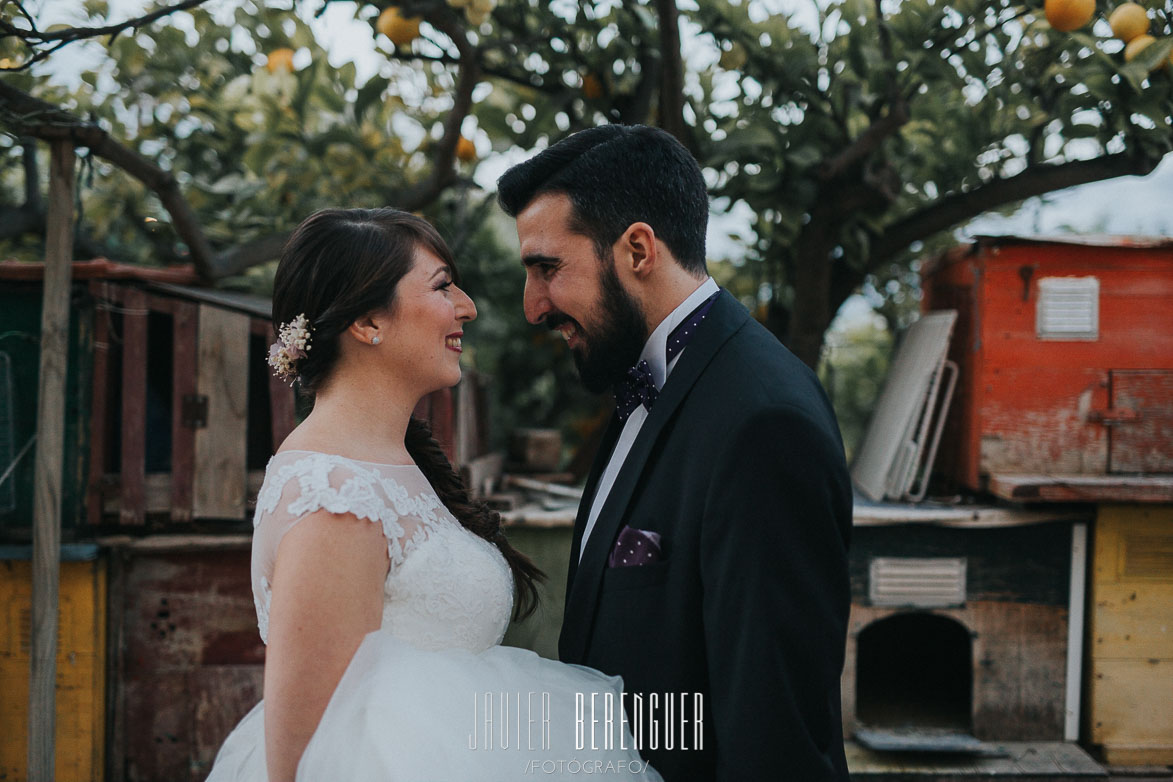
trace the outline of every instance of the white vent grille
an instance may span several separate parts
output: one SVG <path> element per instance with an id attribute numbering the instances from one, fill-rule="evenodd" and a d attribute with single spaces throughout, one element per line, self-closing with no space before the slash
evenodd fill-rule
<path id="1" fill-rule="evenodd" d="M 1062 340 L 1098 340 L 1098 314 L 1099 282 L 1097 277 L 1065 278 L 1040 278 L 1036 315 L 1036 333 L 1039 339 Z"/>
<path id="2" fill-rule="evenodd" d="M 901 606 L 934 607 L 962 605 L 966 600 L 966 560 L 962 558 L 872 558 L 870 565 L 869 590 L 871 604 L 879 606 Z"/>

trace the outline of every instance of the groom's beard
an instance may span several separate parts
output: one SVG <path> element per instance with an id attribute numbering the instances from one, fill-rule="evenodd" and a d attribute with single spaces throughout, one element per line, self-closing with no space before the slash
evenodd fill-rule
<path id="1" fill-rule="evenodd" d="M 582 346 L 571 350 L 582 384 L 592 393 L 600 393 L 625 376 L 626 371 L 636 363 L 646 341 L 647 322 L 639 303 L 623 287 L 611 263 L 604 262 L 601 279 L 602 297 L 600 303 L 601 318 L 597 329 L 588 332 L 578 323 L 574 324 L 581 334 Z M 572 320 L 564 315 L 548 318 L 547 325 L 553 329 Z"/>

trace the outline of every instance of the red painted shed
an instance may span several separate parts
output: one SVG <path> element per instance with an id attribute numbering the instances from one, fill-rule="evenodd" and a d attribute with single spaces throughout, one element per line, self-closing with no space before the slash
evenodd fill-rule
<path id="1" fill-rule="evenodd" d="M 943 439 L 954 447 L 943 449 L 936 469 L 952 485 L 1027 501 L 1044 486 L 1067 496 L 1052 499 L 1163 500 L 1173 480 L 1153 479 L 1173 472 L 1173 239 L 1113 237 L 979 237 L 971 244 L 955 248 L 929 262 L 924 272 L 925 310 L 957 309 L 958 317 L 949 357 L 960 366 L 960 378 Z M 1077 484 L 1097 487 L 1087 498 L 1063 482 L 1067 475 Z"/>

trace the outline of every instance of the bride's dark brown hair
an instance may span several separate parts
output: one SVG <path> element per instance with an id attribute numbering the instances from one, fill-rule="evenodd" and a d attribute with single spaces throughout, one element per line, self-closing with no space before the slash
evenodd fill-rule
<path id="1" fill-rule="evenodd" d="M 454 283 L 460 280 L 452 254 L 437 231 L 421 217 L 390 208 L 374 209 L 324 209 L 310 216 L 295 229 L 284 249 L 275 275 L 272 314 L 274 329 L 304 313 L 312 329 L 311 349 L 296 365 L 299 387 L 312 395 L 326 383 L 340 355 L 340 337 L 354 320 L 392 305 L 398 283 L 411 270 L 417 245 L 429 249 L 451 268 Z M 406 448 L 445 506 L 464 527 L 496 546 L 509 564 L 520 595 L 513 612 L 515 620 L 531 615 L 538 604 L 537 581 L 546 578 L 530 559 L 510 546 L 502 530 L 500 515 L 481 502 L 474 502 L 432 434 L 427 422 L 411 417 L 405 439 Z"/>

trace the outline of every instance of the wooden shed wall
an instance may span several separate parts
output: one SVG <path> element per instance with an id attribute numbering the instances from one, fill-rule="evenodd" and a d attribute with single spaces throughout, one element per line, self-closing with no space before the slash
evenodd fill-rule
<path id="1" fill-rule="evenodd" d="M 961 376 L 944 441 L 954 443 L 954 454 L 942 453 L 940 469 L 971 489 L 982 490 L 984 477 L 993 472 L 1105 474 L 1109 471 L 1109 426 L 1094 421 L 1089 413 L 1109 409 L 1112 370 L 1173 370 L 1173 272 L 1173 249 L 1087 246 L 1073 244 L 1011 243 L 980 246 L 976 253 L 957 252 L 926 275 L 926 309 L 958 308 L 960 324 L 949 356 L 960 365 Z M 1095 276 L 1099 281 L 1099 337 L 1091 341 L 1038 339 L 1035 324 L 1040 278 Z"/>
<path id="2" fill-rule="evenodd" d="M 1101 747 L 1109 764 L 1173 764 L 1173 505 L 1107 505 L 1099 507 L 1093 543 L 1092 608 L 1089 626 L 1090 645 L 1087 694 L 1091 741 Z"/>

